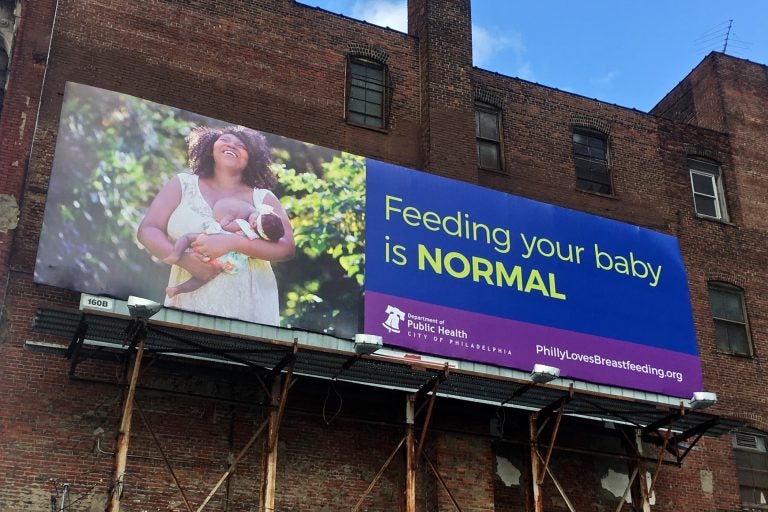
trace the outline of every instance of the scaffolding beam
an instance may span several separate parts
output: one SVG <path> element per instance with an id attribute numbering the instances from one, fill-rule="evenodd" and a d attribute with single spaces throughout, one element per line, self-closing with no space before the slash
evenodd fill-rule
<path id="1" fill-rule="evenodd" d="M 112 484 L 110 491 L 110 497 L 105 510 L 109 512 L 120 512 L 120 501 L 123 493 L 132 418 L 133 408 L 137 382 L 139 377 L 147 332 L 146 319 L 136 319 L 131 345 L 137 345 L 137 351 L 133 363 L 130 382 L 123 401 L 123 408 L 120 426 L 116 441 L 114 469 Z"/>
<path id="2" fill-rule="evenodd" d="M 241 450 L 235 459 L 219 480 L 203 502 L 195 512 L 201 512 L 205 507 L 213 496 L 224 482 L 234 471 L 237 465 L 242 459 L 259 436 L 269 423 L 269 419 L 265 419 L 260 426 Z"/>
<path id="3" fill-rule="evenodd" d="M 298 347 L 295 341 L 290 357 L 286 361 L 289 365 L 285 377 L 281 378 L 279 372 L 275 377 L 272 384 L 271 398 L 273 408 L 269 416 L 268 434 L 264 444 L 265 450 L 264 456 L 260 502 L 261 510 L 266 511 L 274 511 L 276 494 L 278 447 L 278 440 L 279 430 L 284 416 L 288 394 L 293 383 L 293 375 Z"/>
<path id="4" fill-rule="evenodd" d="M 415 448 L 414 431 L 415 409 L 415 395 L 408 395 L 406 398 L 406 469 L 405 512 L 416 512 L 416 471 Z"/>

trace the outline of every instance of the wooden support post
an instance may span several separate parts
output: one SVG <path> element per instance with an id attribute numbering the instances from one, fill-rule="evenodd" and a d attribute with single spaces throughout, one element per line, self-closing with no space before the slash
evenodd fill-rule
<path id="1" fill-rule="evenodd" d="M 650 495 L 647 479 L 647 474 L 644 462 L 639 458 L 643 456 L 642 436 L 642 432 L 638 430 L 636 433 L 636 439 L 635 439 L 638 456 L 637 462 L 639 498 L 639 507 L 635 509 L 639 512 L 651 512 L 650 501 Z"/>
<path id="2" fill-rule="evenodd" d="M 261 492 L 261 510 L 265 512 L 272 512 L 275 506 L 277 471 L 278 445 L 278 435 L 286 407 L 288 394 L 293 382 L 293 375 L 298 347 L 298 341 L 294 340 L 292 355 L 284 361 L 291 361 L 284 379 L 278 373 L 273 380 L 271 395 L 272 409 L 269 416 L 269 427 L 268 434 L 265 440 Z"/>
<path id="3" fill-rule="evenodd" d="M 544 460 L 544 465 L 542 469 L 541 474 L 537 483 L 542 484 L 547 471 L 549 466 L 549 463 L 554 446 L 557 436 L 563 413 L 565 407 L 565 403 L 563 403 L 558 411 L 558 413 L 551 437 L 550 443 L 548 447 L 546 456 Z"/>
<path id="4" fill-rule="evenodd" d="M 135 393 L 143 356 L 146 336 L 146 319 L 139 319 L 135 335 L 137 339 L 137 352 L 133 364 L 129 386 L 124 398 L 123 410 L 120 427 L 116 440 L 114 470 L 110 499 L 105 510 L 109 512 L 120 512 L 120 501 L 122 497 L 130 436 L 131 424 Z"/>
<path id="5" fill-rule="evenodd" d="M 669 441 L 671 437 L 672 433 L 671 429 L 668 429 L 664 437 L 662 446 L 659 451 L 659 455 L 657 463 L 652 479 L 651 484 L 648 490 L 649 495 L 653 493 L 657 479 L 660 473 L 662 466 L 662 464 Z"/>
<path id="6" fill-rule="evenodd" d="M 537 448 L 537 439 L 538 435 L 537 414 L 529 414 L 529 431 L 531 475 L 530 479 L 532 488 L 533 512 L 543 512 L 543 505 L 538 476 L 540 472 L 539 467 L 539 456 Z"/>
<path id="7" fill-rule="evenodd" d="M 265 440 L 264 445 L 262 480 L 260 502 L 260 511 L 267 512 L 274 511 L 277 466 L 278 432 L 279 428 L 280 402 L 286 398 L 280 395 L 282 377 L 278 375 L 273 381 L 272 392 L 272 404 L 273 408 L 269 414 L 268 433 Z"/>
<path id="8" fill-rule="evenodd" d="M 576 512 L 575 508 L 568 497 L 563 486 L 560 483 L 549 468 L 546 468 L 546 472 L 556 487 L 562 498 L 566 504 L 570 512 Z M 543 463 L 543 459 L 541 459 L 541 455 L 537 453 L 537 454 Z"/>
<path id="9" fill-rule="evenodd" d="M 406 476 L 405 499 L 406 503 L 405 512 L 416 512 L 416 470 L 415 451 L 414 428 L 415 409 L 414 396 L 409 394 L 406 398 Z"/>
<path id="10" fill-rule="evenodd" d="M 421 457 L 430 423 L 435 402 L 437 397 L 437 393 L 440 383 L 444 381 L 447 377 L 449 372 L 448 363 L 446 363 L 444 369 L 443 378 L 436 381 L 432 389 L 432 394 L 429 400 L 426 416 L 424 420 L 420 437 L 416 449 L 416 453 L 414 459 L 417 468 L 421 461 Z M 416 397 L 414 396 L 413 402 L 415 403 Z"/>
<path id="11" fill-rule="evenodd" d="M 624 504 L 627 500 L 627 498 L 631 498 L 631 490 L 639 471 L 639 469 L 636 465 L 629 479 L 626 487 L 624 492 L 620 498 L 619 503 L 615 512 L 621 512 L 623 508 Z"/>

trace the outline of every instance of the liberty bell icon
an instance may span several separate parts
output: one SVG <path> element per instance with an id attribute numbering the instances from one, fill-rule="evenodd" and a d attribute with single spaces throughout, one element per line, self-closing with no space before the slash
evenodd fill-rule
<path id="1" fill-rule="evenodd" d="M 401 321 L 405 318 L 405 313 L 398 308 L 390 305 L 386 309 L 384 313 L 388 315 L 386 320 L 381 324 L 388 332 L 393 333 L 399 333 L 400 329 L 399 325 Z"/>

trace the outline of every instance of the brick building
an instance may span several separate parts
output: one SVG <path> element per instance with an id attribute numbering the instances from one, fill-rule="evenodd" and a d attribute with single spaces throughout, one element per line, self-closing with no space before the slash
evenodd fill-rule
<path id="1" fill-rule="evenodd" d="M 79 293 L 34 283 L 33 276 L 65 85 L 69 81 L 120 92 L 257 129 L 645 227 L 678 237 L 686 267 L 706 391 L 717 392 L 718 404 L 703 412 L 671 397 L 563 380 L 531 387 L 523 373 L 465 364 L 449 369 L 426 359 L 408 362 L 356 356 L 350 341 L 255 326 L 239 334 L 199 315 L 164 318 L 165 332 L 149 326 L 148 351 L 137 391 L 121 505 L 123 510 L 196 510 L 209 494 L 211 510 L 407 510 L 432 511 L 615 510 L 662 511 L 729 511 L 766 508 L 768 489 L 766 378 L 761 361 L 768 348 L 768 100 L 768 68 L 718 53 L 710 54 L 647 114 L 472 67 L 470 0 L 409 0 L 408 35 L 285 0 L 144 0 L 31 0 L 0 3 L 2 37 L 11 62 L 0 120 L 0 306 L 0 511 L 43 510 L 69 499 L 69 510 L 102 510 L 114 495 L 114 453 L 131 360 L 124 341 L 127 315 L 79 314 Z M 219 364 L 161 357 L 173 339 L 194 338 Z M 223 363 L 228 341 L 247 336 L 261 352 L 236 368 Z M 383 94 L 356 102 L 353 93 L 377 90 Z M 231 476 L 215 486 L 236 460 Z M 104 343 L 84 346 L 86 338 Z"/>

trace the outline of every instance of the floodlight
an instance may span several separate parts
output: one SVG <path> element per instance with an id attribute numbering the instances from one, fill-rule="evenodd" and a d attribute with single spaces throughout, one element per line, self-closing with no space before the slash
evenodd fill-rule
<path id="1" fill-rule="evenodd" d="M 546 383 L 551 381 L 554 379 L 559 377 L 560 373 L 560 369 L 556 367 L 539 364 L 535 364 L 530 376 L 531 380 L 535 383 Z"/>
<path id="2" fill-rule="evenodd" d="M 692 409 L 703 409 L 711 406 L 717 403 L 717 397 L 715 393 L 701 391 L 703 392 L 694 392 L 693 396 L 690 401 L 689 404 Z"/>
<path id="3" fill-rule="evenodd" d="M 354 342 L 354 346 L 356 354 L 363 355 L 371 354 L 375 352 L 384 345 L 382 337 L 377 335 L 363 334 L 355 334 Z"/>
<path id="4" fill-rule="evenodd" d="M 127 305 L 131 318 L 138 319 L 147 319 L 159 312 L 162 307 L 162 305 L 156 302 L 146 299 L 134 296 L 129 296 Z"/>

